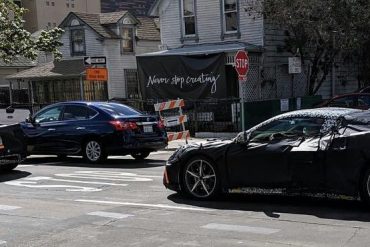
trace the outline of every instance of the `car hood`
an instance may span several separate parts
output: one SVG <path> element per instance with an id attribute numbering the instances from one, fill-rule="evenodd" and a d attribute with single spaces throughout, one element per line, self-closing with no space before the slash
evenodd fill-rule
<path id="1" fill-rule="evenodd" d="M 194 152 L 196 152 L 200 153 L 205 152 L 210 155 L 223 153 L 223 152 L 233 140 L 228 140 L 212 139 L 214 140 L 210 140 L 199 142 L 189 144 L 179 147 L 172 155 L 169 159 L 169 162 L 174 162 L 178 160 L 184 156 L 189 155 Z"/>

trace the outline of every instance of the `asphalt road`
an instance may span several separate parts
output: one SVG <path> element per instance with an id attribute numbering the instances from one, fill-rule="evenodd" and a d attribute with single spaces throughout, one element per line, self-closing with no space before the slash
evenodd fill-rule
<path id="1" fill-rule="evenodd" d="M 52 157 L 33 157 L 10 174 L 0 174 L 0 247 L 9 246 L 178 246 L 364 246 L 370 246 L 370 211 L 357 202 L 297 197 L 253 195 L 234 195 L 222 197 L 219 201 L 209 202 L 199 202 L 186 199 L 162 187 L 163 166 L 170 153 L 164 151 L 151 155 L 146 161 L 138 162 L 128 157 L 118 157 L 112 158 L 102 165 L 88 165 L 79 158 L 69 158 L 64 162 Z"/>

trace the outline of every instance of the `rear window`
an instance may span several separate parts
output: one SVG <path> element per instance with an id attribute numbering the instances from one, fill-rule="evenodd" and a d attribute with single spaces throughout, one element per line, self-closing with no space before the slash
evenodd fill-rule
<path id="1" fill-rule="evenodd" d="M 96 106 L 101 109 L 107 112 L 112 115 L 119 116 L 140 115 L 143 114 L 139 111 L 128 106 L 127 106 L 120 104 L 116 104 L 108 103 L 106 104 L 97 104 Z"/>

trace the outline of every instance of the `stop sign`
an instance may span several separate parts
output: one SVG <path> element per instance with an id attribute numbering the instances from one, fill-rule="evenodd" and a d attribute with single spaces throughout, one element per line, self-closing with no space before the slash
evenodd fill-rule
<path id="1" fill-rule="evenodd" d="M 243 50 L 240 50 L 236 53 L 235 58 L 235 68 L 239 76 L 239 78 L 240 80 L 245 79 L 246 76 L 249 70 L 249 58 L 247 52 Z"/>

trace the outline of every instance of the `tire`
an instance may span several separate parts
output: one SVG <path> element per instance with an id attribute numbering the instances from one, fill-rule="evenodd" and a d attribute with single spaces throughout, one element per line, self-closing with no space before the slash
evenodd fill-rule
<path id="1" fill-rule="evenodd" d="M 15 169 L 18 165 L 19 164 L 5 164 L 7 165 L 2 165 L 0 169 L 1 172 L 9 172 Z"/>
<path id="2" fill-rule="evenodd" d="M 363 202 L 368 206 L 370 206 L 370 168 L 368 169 L 367 169 L 360 184 L 360 195 L 362 202 Z"/>
<path id="3" fill-rule="evenodd" d="M 141 152 L 132 153 L 131 155 L 132 157 L 137 160 L 143 160 L 149 156 L 150 152 L 146 151 L 143 151 Z"/>
<path id="4" fill-rule="evenodd" d="M 107 156 L 104 151 L 103 145 L 98 141 L 94 139 L 91 139 L 86 142 L 83 147 L 83 156 L 87 162 L 94 164 L 99 163 L 100 163 L 106 160 Z"/>
<path id="5" fill-rule="evenodd" d="M 208 200 L 215 199 L 219 195 L 220 191 L 220 178 L 219 173 L 214 163 L 205 157 L 200 156 L 194 158 L 187 162 L 183 170 L 182 168 L 181 174 L 184 192 L 189 196 L 196 199 L 203 200 Z"/>

